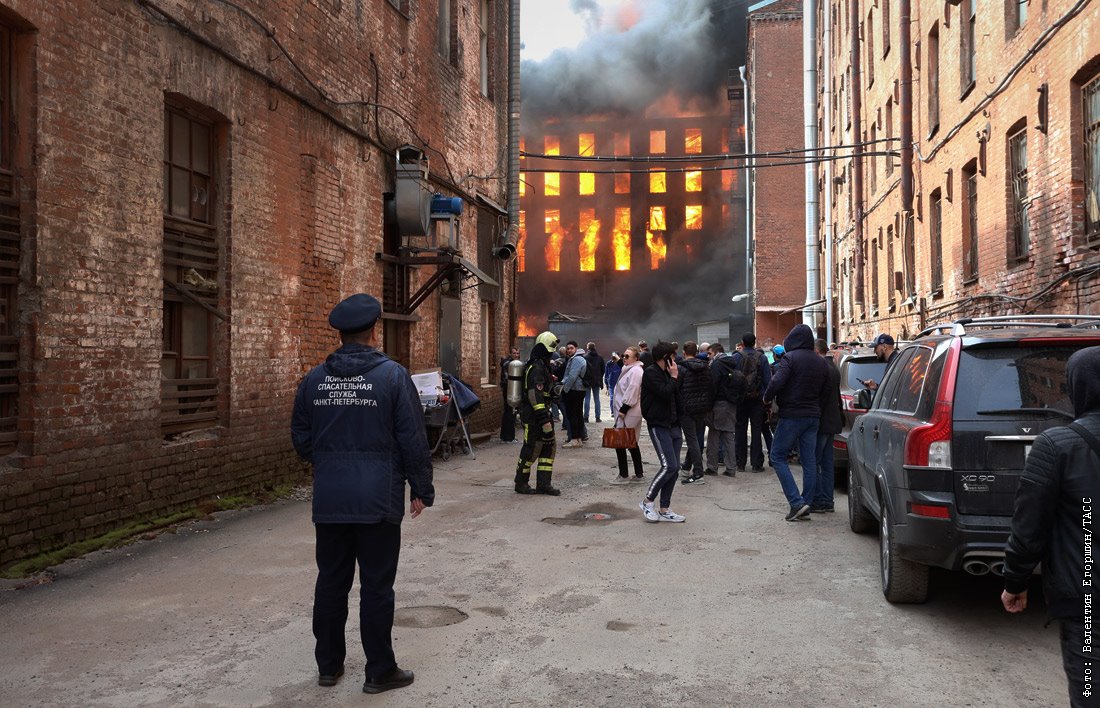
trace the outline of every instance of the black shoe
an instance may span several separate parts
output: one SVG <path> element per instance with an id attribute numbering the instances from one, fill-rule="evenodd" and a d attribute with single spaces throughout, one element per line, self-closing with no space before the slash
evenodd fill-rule
<path id="1" fill-rule="evenodd" d="M 812 505 L 810 509 L 811 513 L 835 513 L 835 509 L 833 505 Z"/>
<path id="2" fill-rule="evenodd" d="M 558 496 L 561 494 L 560 490 L 551 486 L 547 485 L 548 486 L 542 486 L 536 487 L 533 493 L 554 496 Z"/>
<path id="3" fill-rule="evenodd" d="M 736 476 L 736 472 L 727 468 L 728 469 L 724 470 L 723 475 L 726 476 L 731 477 L 731 478 Z M 745 470 L 741 470 L 742 472 Z"/>
<path id="4" fill-rule="evenodd" d="M 704 474 L 706 475 L 715 476 L 718 474 L 716 470 L 713 470 L 708 468 L 704 470 Z"/>
<path id="5" fill-rule="evenodd" d="M 809 504 L 801 504 L 803 505 L 791 507 L 790 511 L 785 517 L 785 521 L 796 521 L 809 515 L 811 508 Z"/>
<path id="6" fill-rule="evenodd" d="M 764 471 L 764 469 L 761 465 L 761 467 L 753 467 L 751 471 L 754 473 L 759 473 Z"/>
<path id="7" fill-rule="evenodd" d="M 515 488 L 515 492 L 519 494 L 530 495 L 536 493 L 535 489 L 531 488 L 530 486 L 525 484 L 526 485 L 517 485 Z"/>
<path id="8" fill-rule="evenodd" d="M 683 479 L 683 484 L 701 484 L 705 483 L 704 475 L 694 475 Z"/>
<path id="9" fill-rule="evenodd" d="M 318 680 L 318 686 L 328 687 L 335 686 L 344 673 L 344 666 L 341 666 L 334 674 L 320 674 Z"/>
<path id="10" fill-rule="evenodd" d="M 414 672 L 395 667 L 392 671 L 376 679 L 372 679 L 368 678 L 363 685 L 363 692 L 373 694 L 407 686 L 413 683 L 414 679 Z"/>
<path id="11" fill-rule="evenodd" d="M 746 471 L 745 470 L 744 466 L 739 466 L 736 468 L 736 472 L 740 473 L 744 473 Z"/>

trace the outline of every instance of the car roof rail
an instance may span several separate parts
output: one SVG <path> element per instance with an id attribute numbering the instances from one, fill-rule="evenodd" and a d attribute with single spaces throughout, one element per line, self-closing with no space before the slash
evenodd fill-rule
<path id="1" fill-rule="evenodd" d="M 1100 327 L 1100 315 L 1075 315 L 1036 314 L 1032 315 L 1017 315 L 964 318 L 948 323 L 931 326 L 921 331 L 918 337 L 940 332 L 956 336 L 965 335 L 969 329 L 982 327 L 989 328 L 1028 327 L 1073 328 Z"/>

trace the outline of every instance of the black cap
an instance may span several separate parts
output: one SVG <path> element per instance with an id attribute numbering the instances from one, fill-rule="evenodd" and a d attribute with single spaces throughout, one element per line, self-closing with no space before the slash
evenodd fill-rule
<path id="1" fill-rule="evenodd" d="M 382 309 L 378 300 L 371 295 L 360 293 L 351 296 L 342 301 L 333 308 L 328 319 L 330 326 L 345 334 L 352 334 L 364 331 L 374 326 L 381 315 Z"/>
<path id="2" fill-rule="evenodd" d="M 888 345 L 893 346 L 895 343 L 894 339 L 888 334 L 885 333 L 881 334 L 874 340 L 873 347 L 876 347 L 880 345 Z"/>

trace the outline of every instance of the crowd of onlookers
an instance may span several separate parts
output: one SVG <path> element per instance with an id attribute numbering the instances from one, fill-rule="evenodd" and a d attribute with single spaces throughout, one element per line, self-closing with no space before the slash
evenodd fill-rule
<path id="1" fill-rule="evenodd" d="M 704 484 L 708 476 L 734 477 L 750 468 L 755 474 L 764 471 L 766 451 L 790 506 L 789 521 L 807 518 L 811 512 L 833 512 L 832 438 L 842 424 L 838 373 L 823 340 L 816 340 L 808 325 L 796 326 L 782 345 L 758 349 L 755 334 L 745 333 L 730 353 L 721 343 L 659 342 L 651 349 L 644 340 L 613 354 L 605 362 L 592 341 L 582 349 L 572 340 L 550 354 L 549 371 L 562 388 L 551 404 L 552 420 L 560 421 L 565 432 L 564 448 L 580 448 L 590 441 L 587 423 L 602 422 L 601 389 L 608 389 L 608 420 L 616 427 L 632 428 L 640 441 L 643 420 L 660 465 L 640 505 L 647 521 L 683 521 L 683 517 L 669 508 L 675 482 L 692 485 Z M 616 483 L 645 480 L 640 447 L 615 448 L 618 464 Z M 790 471 L 789 459 L 796 457 L 803 463 L 803 488 L 799 490 Z M 501 438 L 510 441 L 516 437 L 506 424 L 511 412 L 506 409 Z"/>

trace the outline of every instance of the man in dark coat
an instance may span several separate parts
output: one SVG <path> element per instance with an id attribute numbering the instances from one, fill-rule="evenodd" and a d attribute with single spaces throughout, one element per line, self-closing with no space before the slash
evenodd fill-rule
<path id="1" fill-rule="evenodd" d="M 681 523 L 685 521 L 685 517 L 669 509 L 672 492 L 678 479 L 679 459 L 682 442 L 682 434 L 680 429 L 676 382 L 679 372 L 674 359 L 674 350 L 670 343 L 658 342 L 652 353 L 653 363 L 645 368 L 641 383 L 641 407 L 660 466 L 659 470 L 639 505 L 647 522 L 666 522 Z M 659 506 L 656 510 L 653 504 L 660 498 Z"/>
<path id="2" fill-rule="evenodd" d="M 704 481 L 704 466 L 698 432 L 700 428 L 705 427 L 707 416 L 714 407 L 714 390 L 712 386 L 708 362 L 697 358 L 697 345 L 693 340 L 684 343 L 684 360 L 678 363 L 679 375 L 677 381 L 681 407 L 680 424 L 687 447 L 687 467 L 694 471 L 682 481 L 686 484 L 697 484 Z"/>
<path id="3" fill-rule="evenodd" d="M 816 491 L 811 502 L 811 513 L 834 512 L 834 464 L 833 443 L 835 435 L 843 430 L 843 412 L 840 395 L 840 373 L 829 351 L 827 341 L 819 338 L 815 340 L 815 349 L 824 359 L 828 367 L 826 384 L 822 391 L 820 420 L 816 444 L 817 476 Z"/>
<path id="4" fill-rule="evenodd" d="M 745 376 L 746 384 L 745 394 L 737 409 L 735 462 L 737 472 L 745 472 L 746 462 L 751 462 L 753 472 L 762 472 L 764 464 L 763 439 L 766 431 L 770 433 L 765 421 L 765 413 L 762 396 L 771 380 L 771 368 L 763 351 L 755 347 L 756 336 L 750 332 L 742 336 L 742 348 L 732 355 L 732 363 Z M 750 421 L 752 428 L 750 445 L 749 430 Z"/>
<path id="5" fill-rule="evenodd" d="M 601 422 L 601 409 L 600 394 L 605 382 L 606 363 L 598 353 L 594 342 L 588 342 L 585 353 L 587 380 L 589 387 L 586 391 L 583 410 L 585 421 L 590 422 L 590 401 L 594 403 L 595 418 L 596 422 Z"/>
<path id="6" fill-rule="evenodd" d="M 779 361 L 764 395 L 765 406 L 774 399 L 778 404 L 779 418 L 770 453 L 770 458 L 790 507 L 786 520 L 794 521 L 807 517 L 810 512 L 812 498 L 816 491 L 817 466 L 815 452 L 820 416 L 822 391 L 827 382 L 827 365 L 822 357 L 814 351 L 814 335 L 809 325 L 799 324 L 790 331 L 783 344 L 785 353 Z M 797 445 L 803 473 L 803 487 L 800 493 L 791 473 L 788 461 L 789 452 Z"/>
<path id="7" fill-rule="evenodd" d="M 1049 429 L 1034 440 L 1017 492 L 1011 530 L 1005 553 L 1003 605 L 1011 613 L 1022 612 L 1027 607 L 1029 581 L 1036 566 L 1041 562 L 1043 590 L 1050 619 L 1059 620 L 1063 663 L 1067 675 L 1071 707 L 1094 705 L 1096 687 L 1086 688 L 1086 676 L 1096 642 L 1087 638 L 1095 625 L 1093 617 L 1093 589 L 1100 581 L 1094 581 L 1093 548 L 1094 511 L 1100 497 L 1100 347 L 1090 347 L 1074 353 L 1067 362 L 1067 387 L 1076 420 L 1068 426 Z"/>
<path id="8" fill-rule="evenodd" d="M 405 484 L 409 483 L 412 519 L 434 503 L 433 471 L 419 396 L 407 370 L 378 351 L 375 324 L 381 314 L 381 306 L 372 295 L 356 294 L 337 304 L 329 315 L 329 324 L 340 332 L 342 346 L 306 375 L 297 389 L 292 418 L 292 442 L 298 454 L 313 465 L 313 521 L 315 525 L 317 577 L 312 621 L 320 686 L 334 686 L 344 672 L 346 623 L 349 595 L 358 561 L 361 588 L 360 634 L 367 661 L 363 692 L 376 693 L 412 684 L 414 673 L 398 668 L 391 639 L 394 610 L 394 584 L 398 564 Z"/>

